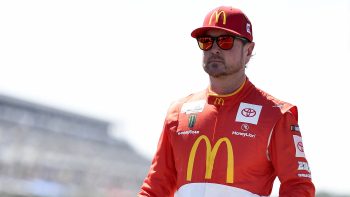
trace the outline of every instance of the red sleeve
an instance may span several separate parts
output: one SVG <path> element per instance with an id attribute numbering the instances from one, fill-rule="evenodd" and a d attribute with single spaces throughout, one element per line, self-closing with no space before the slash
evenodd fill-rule
<path id="1" fill-rule="evenodd" d="M 166 197 L 173 196 L 176 188 L 176 171 L 175 167 L 172 147 L 171 145 L 169 132 L 170 132 L 171 125 L 167 124 L 167 120 L 164 125 L 162 133 L 159 140 L 157 150 L 152 162 L 149 172 L 142 185 L 138 197 Z"/>
<path id="2" fill-rule="evenodd" d="M 276 124 L 273 131 L 269 148 L 269 153 L 271 161 L 275 169 L 277 175 L 281 183 L 279 191 L 279 196 L 282 197 L 315 197 L 315 188 L 312 182 L 311 178 L 311 174 L 307 160 L 305 157 L 304 148 L 302 143 L 300 130 L 295 116 L 291 112 L 286 112 L 280 120 Z"/>

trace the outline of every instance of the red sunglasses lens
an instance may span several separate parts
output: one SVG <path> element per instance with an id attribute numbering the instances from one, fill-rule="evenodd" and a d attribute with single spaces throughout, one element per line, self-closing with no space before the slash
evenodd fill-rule
<path id="1" fill-rule="evenodd" d="M 209 37 L 201 37 L 197 38 L 197 40 L 198 44 L 200 48 L 200 49 L 206 51 L 210 49 L 211 49 L 212 46 L 214 41 L 213 38 Z"/>
<path id="2" fill-rule="evenodd" d="M 234 43 L 234 38 L 231 36 L 221 36 L 217 38 L 217 43 L 220 48 L 224 50 L 228 50 L 232 48 Z"/>

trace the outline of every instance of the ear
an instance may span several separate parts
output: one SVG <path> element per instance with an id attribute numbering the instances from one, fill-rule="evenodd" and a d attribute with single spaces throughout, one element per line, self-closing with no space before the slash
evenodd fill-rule
<path id="1" fill-rule="evenodd" d="M 246 65 L 249 61 L 252 55 L 254 49 L 255 43 L 253 42 L 249 42 L 251 43 L 247 43 L 245 46 L 244 55 L 245 53 L 245 63 Z"/>
<path id="2" fill-rule="evenodd" d="M 248 46 L 246 47 L 248 47 L 247 51 L 248 53 L 247 54 L 249 57 L 253 55 L 252 54 L 255 44 L 256 43 L 252 42 L 247 44 Z"/>

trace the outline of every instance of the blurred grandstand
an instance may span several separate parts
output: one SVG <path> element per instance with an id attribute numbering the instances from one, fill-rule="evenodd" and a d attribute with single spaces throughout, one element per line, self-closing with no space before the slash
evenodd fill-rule
<path id="1" fill-rule="evenodd" d="M 109 122 L 88 117 L 9 97 L 0 95 L 0 197 L 7 197 L 124 197 L 135 196 L 149 168 L 150 161 L 137 154 L 127 143 L 119 139 L 114 138 L 109 135 L 110 124 Z"/>

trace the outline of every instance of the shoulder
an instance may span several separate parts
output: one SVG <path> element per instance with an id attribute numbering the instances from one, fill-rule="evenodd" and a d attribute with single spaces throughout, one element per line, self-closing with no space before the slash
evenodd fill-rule
<path id="1" fill-rule="evenodd" d="M 205 102 L 205 90 L 203 90 L 198 92 L 192 93 L 182 98 L 176 100 L 171 103 L 168 109 L 167 116 L 176 116 L 181 112 L 183 112 L 187 110 L 195 110 L 204 106 Z"/>
<path id="2" fill-rule="evenodd" d="M 266 109 L 271 112 L 269 113 L 274 113 L 277 115 L 283 115 L 287 113 L 291 113 L 295 118 L 296 119 L 298 119 L 298 110 L 296 105 L 290 103 L 283 100 L 281 100 L 262 90 L 258 88 L 255 87 L 255 97 L 261 102 L 265 109 Z"/>

